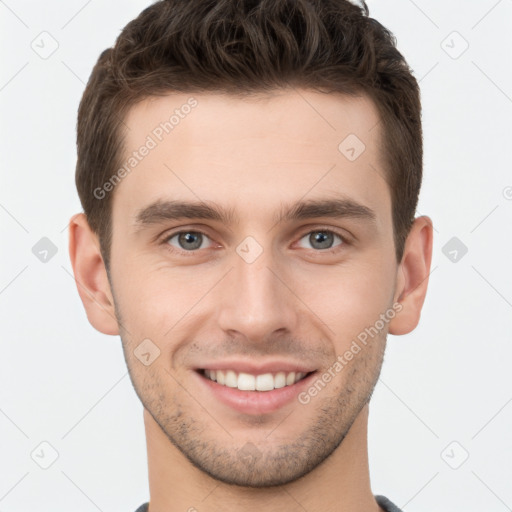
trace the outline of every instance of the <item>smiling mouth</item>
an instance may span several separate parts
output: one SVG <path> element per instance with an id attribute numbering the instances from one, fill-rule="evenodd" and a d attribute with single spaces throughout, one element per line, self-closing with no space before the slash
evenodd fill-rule
<path id="1" fill-rule="evenodd" d="M 229 369 L 221 370 L 216 370 L 202 369 L 197 372 L 204 377 L 220 385 L 238 389 L 242 391 L 272 391 L 272 390 L 291 386 L 302 380 L 315 372 L 306 373 L 302 372 L 276 372 L 254 375 Z"/>

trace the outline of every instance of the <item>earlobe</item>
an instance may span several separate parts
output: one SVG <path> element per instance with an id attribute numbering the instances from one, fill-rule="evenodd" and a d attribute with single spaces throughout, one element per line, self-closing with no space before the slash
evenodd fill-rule
<path id="1" fill-rule="evenodd" d="M 398 270 L 395 301 L 400 303 L 402 308 L 389 324 L 389 333 L 396 335 L 408 334 L 418 325 L 427 290 L 431 264 L 433 241 L 433 227 L 431 219 L 425 215 L 415 219 L 406 241 L 402 261 Z"/>
<path id="2" fill-rule="evenodd" d="M 73 216 L 69 224 L 69 252 L 77 289 L 84 306 L 89 321 L 95 329 L 105 334 L 114 335 L 119 334 L 112 294 L 100 248 L 97 236 L 92 231 L 87 221 L 85 214 L 81 213 Z"/>

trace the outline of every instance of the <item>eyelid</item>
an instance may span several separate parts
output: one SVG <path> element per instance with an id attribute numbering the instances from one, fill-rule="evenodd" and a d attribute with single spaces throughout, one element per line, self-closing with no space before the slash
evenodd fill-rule
<path id="1" fill-rule="evenodd" d="M 312 227 L 308 226 L 304 231 L 300 231 L 300 238 L 304 237 L 303 236 L 312 232 L 327 232 L 335 234 L 341 238 L 343 242 L 347 244 L 351 243 L 353 237 L 344 230 L 330 226 L 314 225 Z"/>
<path id="2" fill-rule="evenodd" d="M 188 232 L 200 233 L 211 238 L 206 227 L 202 226 L 201 227 L 192 225 L 181 225 L 173 228 L 169 228 L 163 233 L 155 237 L 156 241 L 164 242 L 171 237 L 181 233 Z"/>
<path id="3" fill-rule="evenodd" d="M 171 230 L 166 232 L 159 238 L 160 244 L 165 245 L 167 249 L 173 253 L 177 253 L 181 255 L 189 256 L 196 255 L 203 251 L 205 249 L 197 249 L 192 251 L 188 251 L 172 246 L 168 243 L 169 240 L 177 235 L 184 233 L 198 233 L 208 238 L 211 242 L 215 244 L 211 237 L 205 230 L 198 228 L 191 227 L 187 228 L 180 227 L 175 231 Z"/>

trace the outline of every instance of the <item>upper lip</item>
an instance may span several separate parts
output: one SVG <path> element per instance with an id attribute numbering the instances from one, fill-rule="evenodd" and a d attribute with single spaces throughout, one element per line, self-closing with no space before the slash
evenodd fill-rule
<path id="1" fill-rule="evenodd" d="M 287 373 L 292 372 L 298 372 L 309 373 L 316 370 L 316 369 L 301 363 L 283 360 L 276 360 L 264 362 L 260 362 L 243 360 L 226 360 L 207 363 L 195 369 L 200 370 L 206 369 L 209 370 L 233 370 L 239 373 L 241 372 L 251 374 L 258 375 L 268 373 L 276 373 L 282 371 Z"/>

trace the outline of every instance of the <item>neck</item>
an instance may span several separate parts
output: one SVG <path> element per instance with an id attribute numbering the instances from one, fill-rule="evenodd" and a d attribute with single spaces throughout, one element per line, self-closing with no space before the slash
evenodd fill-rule
<path id="1" fill-rule="evenodd" d="M 229 485 L 214 479 L 197 468 L 173 445 L 148 412 L 144 410 L 144 416 L 147 444 L 150 497 L 149 512 L 219 512 L 229 510 L 237 510 L 241 512 L 277 511 L 304 512 L 381 512 L 370 489 L 367 442 L 368 403 L 361 411 L 343 441 L 330 457 L 312 471 L 298 480 L 285 485 L 265 488 L 251 488 Z"/>

